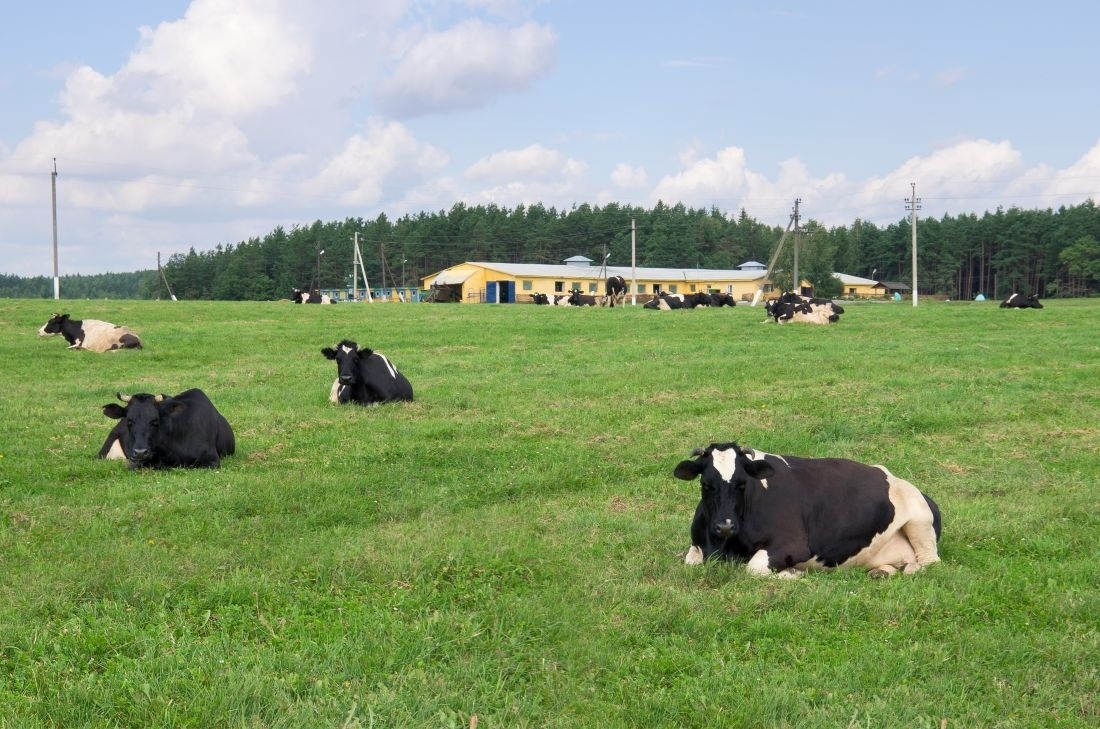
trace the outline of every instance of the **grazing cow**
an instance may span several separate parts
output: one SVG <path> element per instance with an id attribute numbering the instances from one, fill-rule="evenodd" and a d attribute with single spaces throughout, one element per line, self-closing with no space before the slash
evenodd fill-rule
<path id="1" fill-rule="evenodd" d="M 315 290 L 309 292 L 296 288 L 293 291 L 293 299 L 294 303 L 300 304 L 304 303 L 309 304 L 331 304 L 332 300 L 330 296 L 326 294 L 322 294 Z"/>
<path id="2" fill-rule="evenodd" d="M 198 389 L 190 389 L 175 396 L 146 394 L 116 395 L 126 406 L 110 403 L 102 407 L 105 416 L 119 421 L 111 431 L 98 454 L 100 458 L 127 460 L 130 468 L 219 467 L 221 458 L 235 453 L 235 438 L 230 424 L 217 410 L 204 392 Z"/>
<path id="3" fill-rule="evenodd" d="M 733 296 L 728 293 L 712 292 L 709 296 L 710 301 L 708 306 L 717 308 L 723 306 L 736 307 L 736 302 Z"/>
<path id="4" fill-rule="evenodd" d="M 1033 294 L 1025 296 L 1018 293 L 1013 293 L 1000 304 L 1000 308 L 1013 308 L 1020 309 L 1029 308 L 1042 309 L 1043 305 L 1039 301 L 1037 296 Z"/>
<path id="5" fill-rule="evenodd" d="M 342 404 L 353 402 L 363 405 L 373 405 L 379 403 L 414 399 L 412 386 L 406 377 L 396 369 L 387 357 L 368 348 L 360 349 L 354 341 L 344 339 L 333 347 L 322 348 L 321 353 L 328 359 L 337 361 L 338 376 L 331 388 L 330 401 Z"/>
<path id="6" fill-rule="evenodd" d="M 581 307 L 582 306 L 598 306 L 597 296 L 582 294 L 579 289 L 574 289 L 568 298 L 568 305 Z"/>
<path id="7" fill-rule="evenodd" d="M 691 527 L 691 545 L 684 562 L 698 565 L 711 558 L 746 562 L 750 574 L 799 577 L 809 568 L 865 568 L 872 577 L 884 577 L 900 571 L 909 574 L 939 560 L 937 545 L 942 529 L 939 507 L 912 484 L 890 473 L 884 466 L 869 466 L 845 459 L 778 456 L 739 446 L 731 442 L 694 450 L 693 459 L 680 462 L 673 471 L 676 478 L 689 481 L 700 477 L 702 496 Z"/>
<path id="8" fill-rule="evenodd" d="M 607 305 L 613 308 L 617 301 L 621 306 L 624 301 L 627 288 L 625 280 L 622 276 L 617 275 L 608 277 L 605 282 L 605 298 Z"/>
<path id="9" fill-rule="evenodd" d="M 55 313 L 38 331 L 39 336 L 52 336 L 60 333 L 69 344 L 69 349 L 84 349 L 101 353 L 132 348 L 142 348 L 141 340 L 132 330 L 126 327 L 95 319 L 73 320 L 67 313 L 61 314 Z"/>

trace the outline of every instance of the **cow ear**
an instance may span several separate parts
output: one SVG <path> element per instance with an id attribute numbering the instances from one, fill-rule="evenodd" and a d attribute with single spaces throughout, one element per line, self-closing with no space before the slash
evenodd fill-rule
<path id="1" fill-rule="evenodd" d="M 108 417 L 114 419 L 120 419 L 125 416 L 126 409 L 115 403 L 110 403 L 103 406 L 103 414 Z"/>
<path id="2" fill-rule="evenodd" d="M 773 467 L 765 461 L 761 460 L 746 460 L 744 464 L 746 473 L 751 477 L 760 480 L 765 479 L 774 475 L 775 471 Z"/>
<path id="3" fill-rule="evenodd" d="M 331 360 L 336 358 L 336 352 L 333 348 L 329 347 L 325 347 L 320 350 L 324 357 Z"/>
<path id="4" fill-rule="evenodd" d="M 697 459 L 695 460 L 685 460 L 680 462 L 674 469 L 673 474 L 676 478 L 687 481 L 690 481 L 698 477 L 702 473 L 704 461 Z"/>

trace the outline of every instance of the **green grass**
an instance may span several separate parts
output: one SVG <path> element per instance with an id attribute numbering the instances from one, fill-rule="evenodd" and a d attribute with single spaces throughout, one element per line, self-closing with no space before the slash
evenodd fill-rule
<path id="1" fill-rule="evenodd" d="M 4 300 L 0 302 L 0 515 L 0 727 L 469 727 L 562 727 L 1091 727 L 1100 723 L 1100 601 L 1098 597 L 1100 437 L 1100 301 L 1055 301 L 1041 311 L 1005 311 L 990 303 L 855 304 L 831 327 L 763 325 L 761 309 L 670 312 L 536 307 L 378 304 L 323 307 L 224 302 L 64 302 L 72 315 L 127 323 L 142 335 L 146 349 L 110 355 L 66 350 L 63 341 L 35 336 L 56 302 Z M 874 582 L 861 573 L 815 573 L 795 582 L 750 578 L 736 565 L 683 566 L 698 487 L 672 478 L 672 467 L 696 446 L 731 439 L 772 452 L 843 457 L 884 464 L 934 497 L 944 511 L 943 563 L 913 576 Z M 215 471 L 134 472 L 94 457 L 112 424 L 99 410 L 118 391 L 171 392 L 202 387 L 235 427 L 239 451 Z M 335 368 L 318 350 L 346 336 L 386 353 L 412 380 L 416 402 L 369 409 L 332 406 L 326 401 Z"/>

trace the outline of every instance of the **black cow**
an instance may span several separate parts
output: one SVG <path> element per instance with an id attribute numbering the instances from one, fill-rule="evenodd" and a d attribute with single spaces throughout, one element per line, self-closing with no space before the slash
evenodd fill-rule
<path id="1" fill-rule="evenodd" d="M 533 303 L 537 305 L 550 305 L 551 303 L 548 295 L 544 293 L 536 293 L 531 295 Z"/>
<path id="2" fill-rule="evenodd" d="M 141 340 L 130 328 L 95 319 L 73 320 L 68 313 L 63 314 L 55 313 L 38 331 L 39 336 L 50 336 L 61 334 L 69 344 L 69 349 L 85 349 L 97 352 L 118 351 L 122 349 L 142 348 Z"/>
<path id="3" fill-rule="evenodd" d="M 105 416 L 121 421 L 111 430 L 98 455 L 101 459 L 127 459 L 130 468 L 219 467 L 221 458 L 235 453 L 235 438 L 230 424 L 217 410 L 204 392 L 198 389 L 191 389 L 174 396 L 141 393 L 132 395 L 115 394 L 125 407 L 112 402 L 102 407 Z"/>
<path id="4" fill-rule="evenodd" d="M 597 306 L 598 302 L 596 296 L 583 294 L 579 289 L 574 289 L 568 298 L 568 306 Z"/>
<path id="5" fill-rule="evenodd" d="M 709 294 L 709 306 L 718 308 L 723 306 L 736 307 L 736 302 L 733 296 L 728 293 L 713 292 Z"/>
<path id="6" fill-rule="evenodd" d="M 745 561 L 750 574 L 797 577 L 810 568 L 866 568 L 872 577 L 884 577 L 898 572 L 911 573 L 939 560 L 936 546 L 942 530 L 939 507 L 910 483 L 893 475 L 884 466 L 871 466 L 844 459 L 779 456 L 741 447 L 731 442 L 694 450 L 693 459 L 680 462 L 673 471 L 676 478 L 689 481 L 700 477 L 702 494 L 691 528 L 691 545 L 684 562 L 697 565 L 710 558 Z"/>
<path id="7" fill-rule="evenodd" d="M 413 400 L 413 389 L 407 378 L 397 370 L 387 357 L 368 348 L 360 349 L 354 341 L 344 339 L 333 347 L 322 348 L 321 353 L 328 359 L 337 361 L 338 376 L 331 388 L 330 401 L 342 404 L 353 402 L 363 405 L 371 405 L 392 401 Z"/>
<path id="8" fill-rule="evenodd" d="M 332 304 L 331 297 L 326 294 L 322 294 L 315 290 L 308 292 L 301 289 L 294 288 L 292 298 L 295 303 L 300 304 L 304 303 L 309 304 Z"/>
<path id="9" fill-rule="evenodd" d="M 1033 294 L 1025 296 L 1018 293 L 1013 293 L 1000 304 L 1000 308 L 1015 308 L 1020 309 L 1029 308 L 1042 309 L 1043 305 L 1039 301 L 1037 296 Z"/>
<path id="10" fill-rule="evenodd" d="M 625 279 L 621 276 L 608 276 L 605 282 L 605 297 L 608 305 L 613 308 L 617 300 L 620 305 L 624 302 L 627 287 Z"/>

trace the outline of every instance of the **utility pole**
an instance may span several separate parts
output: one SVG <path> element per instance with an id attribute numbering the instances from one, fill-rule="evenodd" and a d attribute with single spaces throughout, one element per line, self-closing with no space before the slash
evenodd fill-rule
<path id="1" fill-rule="evenodd" d="M 57 174 L 56 158 L 53 158 L 53 170 L 51 176 L 52 206 L 53 240 L 53 269 L 54 299 L 59 300 L 60 296 L 58 254 L 58 236 L 57 213 L 57 201 L 56 184 Z"/>
<path id="2" fill-rule="evenodd" d="M 912 196 L 906 199 L 906 209 L 910 211 L 911 215 L 911 236 L 912 258 L 912 299 L 913 307 L 918 307 L 918 281 L 917 258 L 917 212 L 921 207 L 921 199 L 916 196 L 915 191 L 916 183 L 911 182 Z"/>
<path id="3" fill-rule="evenodd" d="M 793 252 L 792 279 L 792 291 L 798 294 L 802 294 L 801 289 L 799 273 L 799 261 L 800 239 L 801 236 L 799 224 L 800 217 L 799 208 L 802 199 L 798 198 L 795 201 L 792 217 L 795 234 Z"/>
<path id="4" fill-rule="evenodd" d="M 637 296 L 636 273 L 636 231 L 635 220 L 632 216 L 631 223 L 631 271 L 632 275 L 631 280 L 631 305 L 635 307 Z"/>

